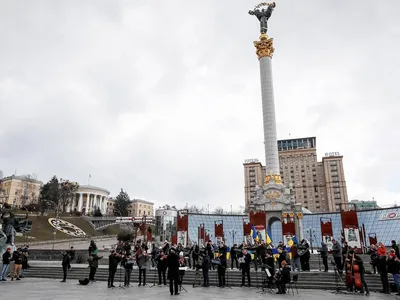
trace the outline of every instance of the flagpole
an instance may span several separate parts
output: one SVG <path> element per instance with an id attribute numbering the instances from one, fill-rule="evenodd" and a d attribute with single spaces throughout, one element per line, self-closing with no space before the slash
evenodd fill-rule
<path id="1" fill-rule="evenodd" d="M 88 179 L 88 185 L 89 185 L 91 177 L 91 174 L 89 174 Z"/>

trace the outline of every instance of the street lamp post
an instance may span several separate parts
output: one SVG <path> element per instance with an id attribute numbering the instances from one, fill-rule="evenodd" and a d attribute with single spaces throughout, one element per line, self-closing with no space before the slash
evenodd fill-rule
<path id="1" fill-rule="evenodd" d="M 235 230 L 230 230 L 229 233 L 232 237 L 232 247 L 235 243 L 235 236 L 237 233 L 237 231 Z"/>
<path id="2" fill-rule="evenodd" d="M 60 211 L 59 207 L 60 205 L 50 200 L 47 201 L 47 202 L 55 207 L 56 217 L 56 223 L 54 227 L 53 236 L 53 241 L 52 250 L 56 249 L 55 248 L 55 244 L 57 229 L 59 225 L 59 217 Z"/>

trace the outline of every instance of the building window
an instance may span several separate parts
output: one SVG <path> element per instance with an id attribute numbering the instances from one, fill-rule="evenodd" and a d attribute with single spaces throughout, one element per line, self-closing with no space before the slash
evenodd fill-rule
<path id="1" fill-rule="evenodd" d="M 150 215 L 150 211 L 148 211 L 148 215 Z"/>
<path id="2" fill-rule="evenodd" d="M 139 210 L 139 215 L 141 215 L 141 210 Z"/>

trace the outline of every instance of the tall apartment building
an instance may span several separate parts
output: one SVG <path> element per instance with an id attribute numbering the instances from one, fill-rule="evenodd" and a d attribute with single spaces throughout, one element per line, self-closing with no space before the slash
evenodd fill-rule
<path id="1" fill-rule="evenodd" d="M 10 205 L 14 207 L 22 207 L 29 204 L 34 203 L 38 203 L 42 182 L 28 175 L 22 175 L 20 176 L 14 175 L 0 179 L 0 203 Z"/>
<path id="2" fill-rule="evenodd" d="M 283 182 L 286 186 L 292 188 L 295 195 L 296 202 L 313 212 L 325 212 L 338 211 L 341 203 L 347 202 L 347 191 L 342 162 L 343 157 L 337 153 L 326 153 L 321 162 L 317 162 L 316 143 L 316 138 L 314 137 L 283 140 L 278 140 L 278 149 L 280 165 L 280 171 Z M 248 207 L 250 200 L 254 197 L 254 193 L 257 185 L 262 187 L 265 176 L 265 168 L 257 160 L 250 160 L 244 162 L 245 182 L 245 206 Z"/>

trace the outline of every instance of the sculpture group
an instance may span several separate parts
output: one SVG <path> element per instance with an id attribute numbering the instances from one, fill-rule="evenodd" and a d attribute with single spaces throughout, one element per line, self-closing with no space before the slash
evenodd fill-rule
<path id="1" fill-rule="evenodd" d="M 273 3 L 260 3 L 260 4 L 256 6 L 254 10 L 250 10 L 249 13 L 251 15 L 255 15 L 259 21 L 260 23 L 260 33 L 262 34 L 266 34 L 268 29 L 268 21 L 271 16 L 273 11 L 276 6 L 275 2 L 271 2 Z M 267 9 L 263 8 L 263 7 L 267 6 Z"/>

